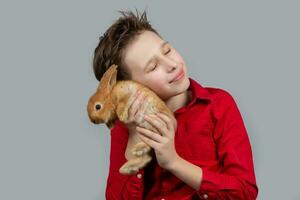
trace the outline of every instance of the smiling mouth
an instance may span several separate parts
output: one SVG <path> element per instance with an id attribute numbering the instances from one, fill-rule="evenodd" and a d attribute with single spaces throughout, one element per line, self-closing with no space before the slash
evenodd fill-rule
<path id="1" fill-rule="evenodd" d="M 172 83 L 178 80 L 179 80 L 183 77 L 184 73 L 184 72 L 182 69 L 181 72 L 169 83 Z"/>

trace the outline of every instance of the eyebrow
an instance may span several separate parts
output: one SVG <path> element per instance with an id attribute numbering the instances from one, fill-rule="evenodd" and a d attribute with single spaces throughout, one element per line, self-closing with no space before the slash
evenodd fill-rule
<path id="1" fill-rule="evenodd" d="M 144 66 L 144 72 L 146 70 L 149 64 L 153 59 L 155 57 L 153 57 L 149 59 Z M 170 42 L 166 41 L 165 42 L 161 44 L 160 49 L 162 49 L 165 45 L 169 43 Z"/>

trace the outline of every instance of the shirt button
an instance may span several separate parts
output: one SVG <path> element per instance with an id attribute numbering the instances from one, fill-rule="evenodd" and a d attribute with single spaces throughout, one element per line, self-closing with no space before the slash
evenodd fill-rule
<path id="1" fill-rule="evenodd" d="M 142 174 L 138 173 L 137 176 L 137 178 L 141 179 L 142 178 Z"/>
<path id="2" fill-rule="evenodd" d="M 206 194 L 204 194 L 203 197 L 204 199 L 208 199 L 208 195 Z"/>

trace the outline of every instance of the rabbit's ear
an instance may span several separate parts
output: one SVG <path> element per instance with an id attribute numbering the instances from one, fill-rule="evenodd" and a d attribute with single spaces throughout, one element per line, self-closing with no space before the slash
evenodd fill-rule
<path id="1" fill-rule="evenodd" d="M 98 88 L 99 91 L 100 87 L 104 89 L 104 88 L 109 91 L 111 91 L 113 86 L 116 84 L 117 78 L 117 70 L 118 66 L 114 64 L 112 65 L 111 65 L 107 71 L 106 71 L 101 79 L 100 84 Z"/>

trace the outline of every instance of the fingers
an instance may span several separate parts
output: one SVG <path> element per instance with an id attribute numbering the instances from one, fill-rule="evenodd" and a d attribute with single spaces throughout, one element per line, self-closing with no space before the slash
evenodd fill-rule
<path id="1" fill-rule="evenodd" d="M 162 141 L 163 138 L 160 135 L 150 131 L 146 129 L 140 128 L 141 129 L 136 129 L 138 130 L 140 134 L 139 133 L 139 138 L 144 142 L 154 149 L 158 149 L 159 146 L 161 141 Z M 159 140 L 160 142 L 158 142 Z"/>
<path id="2" fill-rule="evenodd" d="M 159 130 L 159 131 L 162 135 L 167 137 L 169 138 L 173 138 L 174 136 L 174 134 L 177 128 L 177 123 L 176 118 L 174 123 L 174 119 L 166 115 L 161 113 L 157 113 L 156 115 L 151 115 L 145 116 L 146 121 L 147 121 L 154 127 Z"/>
<path id="3" fill-rule="evenodd" d="M 135 119 L 140 123 L 144 121 L 144 115 L 146 112 L 149 102 L 148 100 L 147 102 L 147 98 L 145 95 L 144 98 L 141 100 L 140 105 L 137 112 L 136 111 Z"/>
<path id="4" fill-rule="evenodd" d="M 160 135 L 152 131 L 142 127 L 137 126 L 136 129 L 138 132 L 151 139 L 155 141 L 156 142 L 161 143 L 163 140 L 164 139 L 163 136 Z"/>
<path id="5" fill-rule="evenodd" d="M 159 113 L 157 114 L 158 118 L 159 118 L 163 121 L 165 122 L 167 129 L 171 130 L 176 129 L 176 119 L 174 123 L 174 119 L 172 119 L 164 114 L 163 113 Z M 173 127 L 172 125 L 173 123 Z"/>
<path id="6" fill-rule="evenodd" d="M 157 129 L 159 133 L 161 133 L 164 137 L 166 133 L 167 132 L 168 132 L 167 126 L 166 126 L 165 122 L 164 122 L 160 119 L 154 115 L 146 115 L 145 118 L 146 121 L 150 123 L 153 127 Z"/>
<path id="7" fill-rule="evenodd" d="M 138 112 L 140 108 L 142 103 L 143 103 L 143 99 L 146 97 L 140 92 L 136 92 L 134 95 L 134 100 L 130 107 L 128 113 L 129 111 L 129 121 L 132 122 L 136 121 L 136 119 L 139 113 Z"/>

